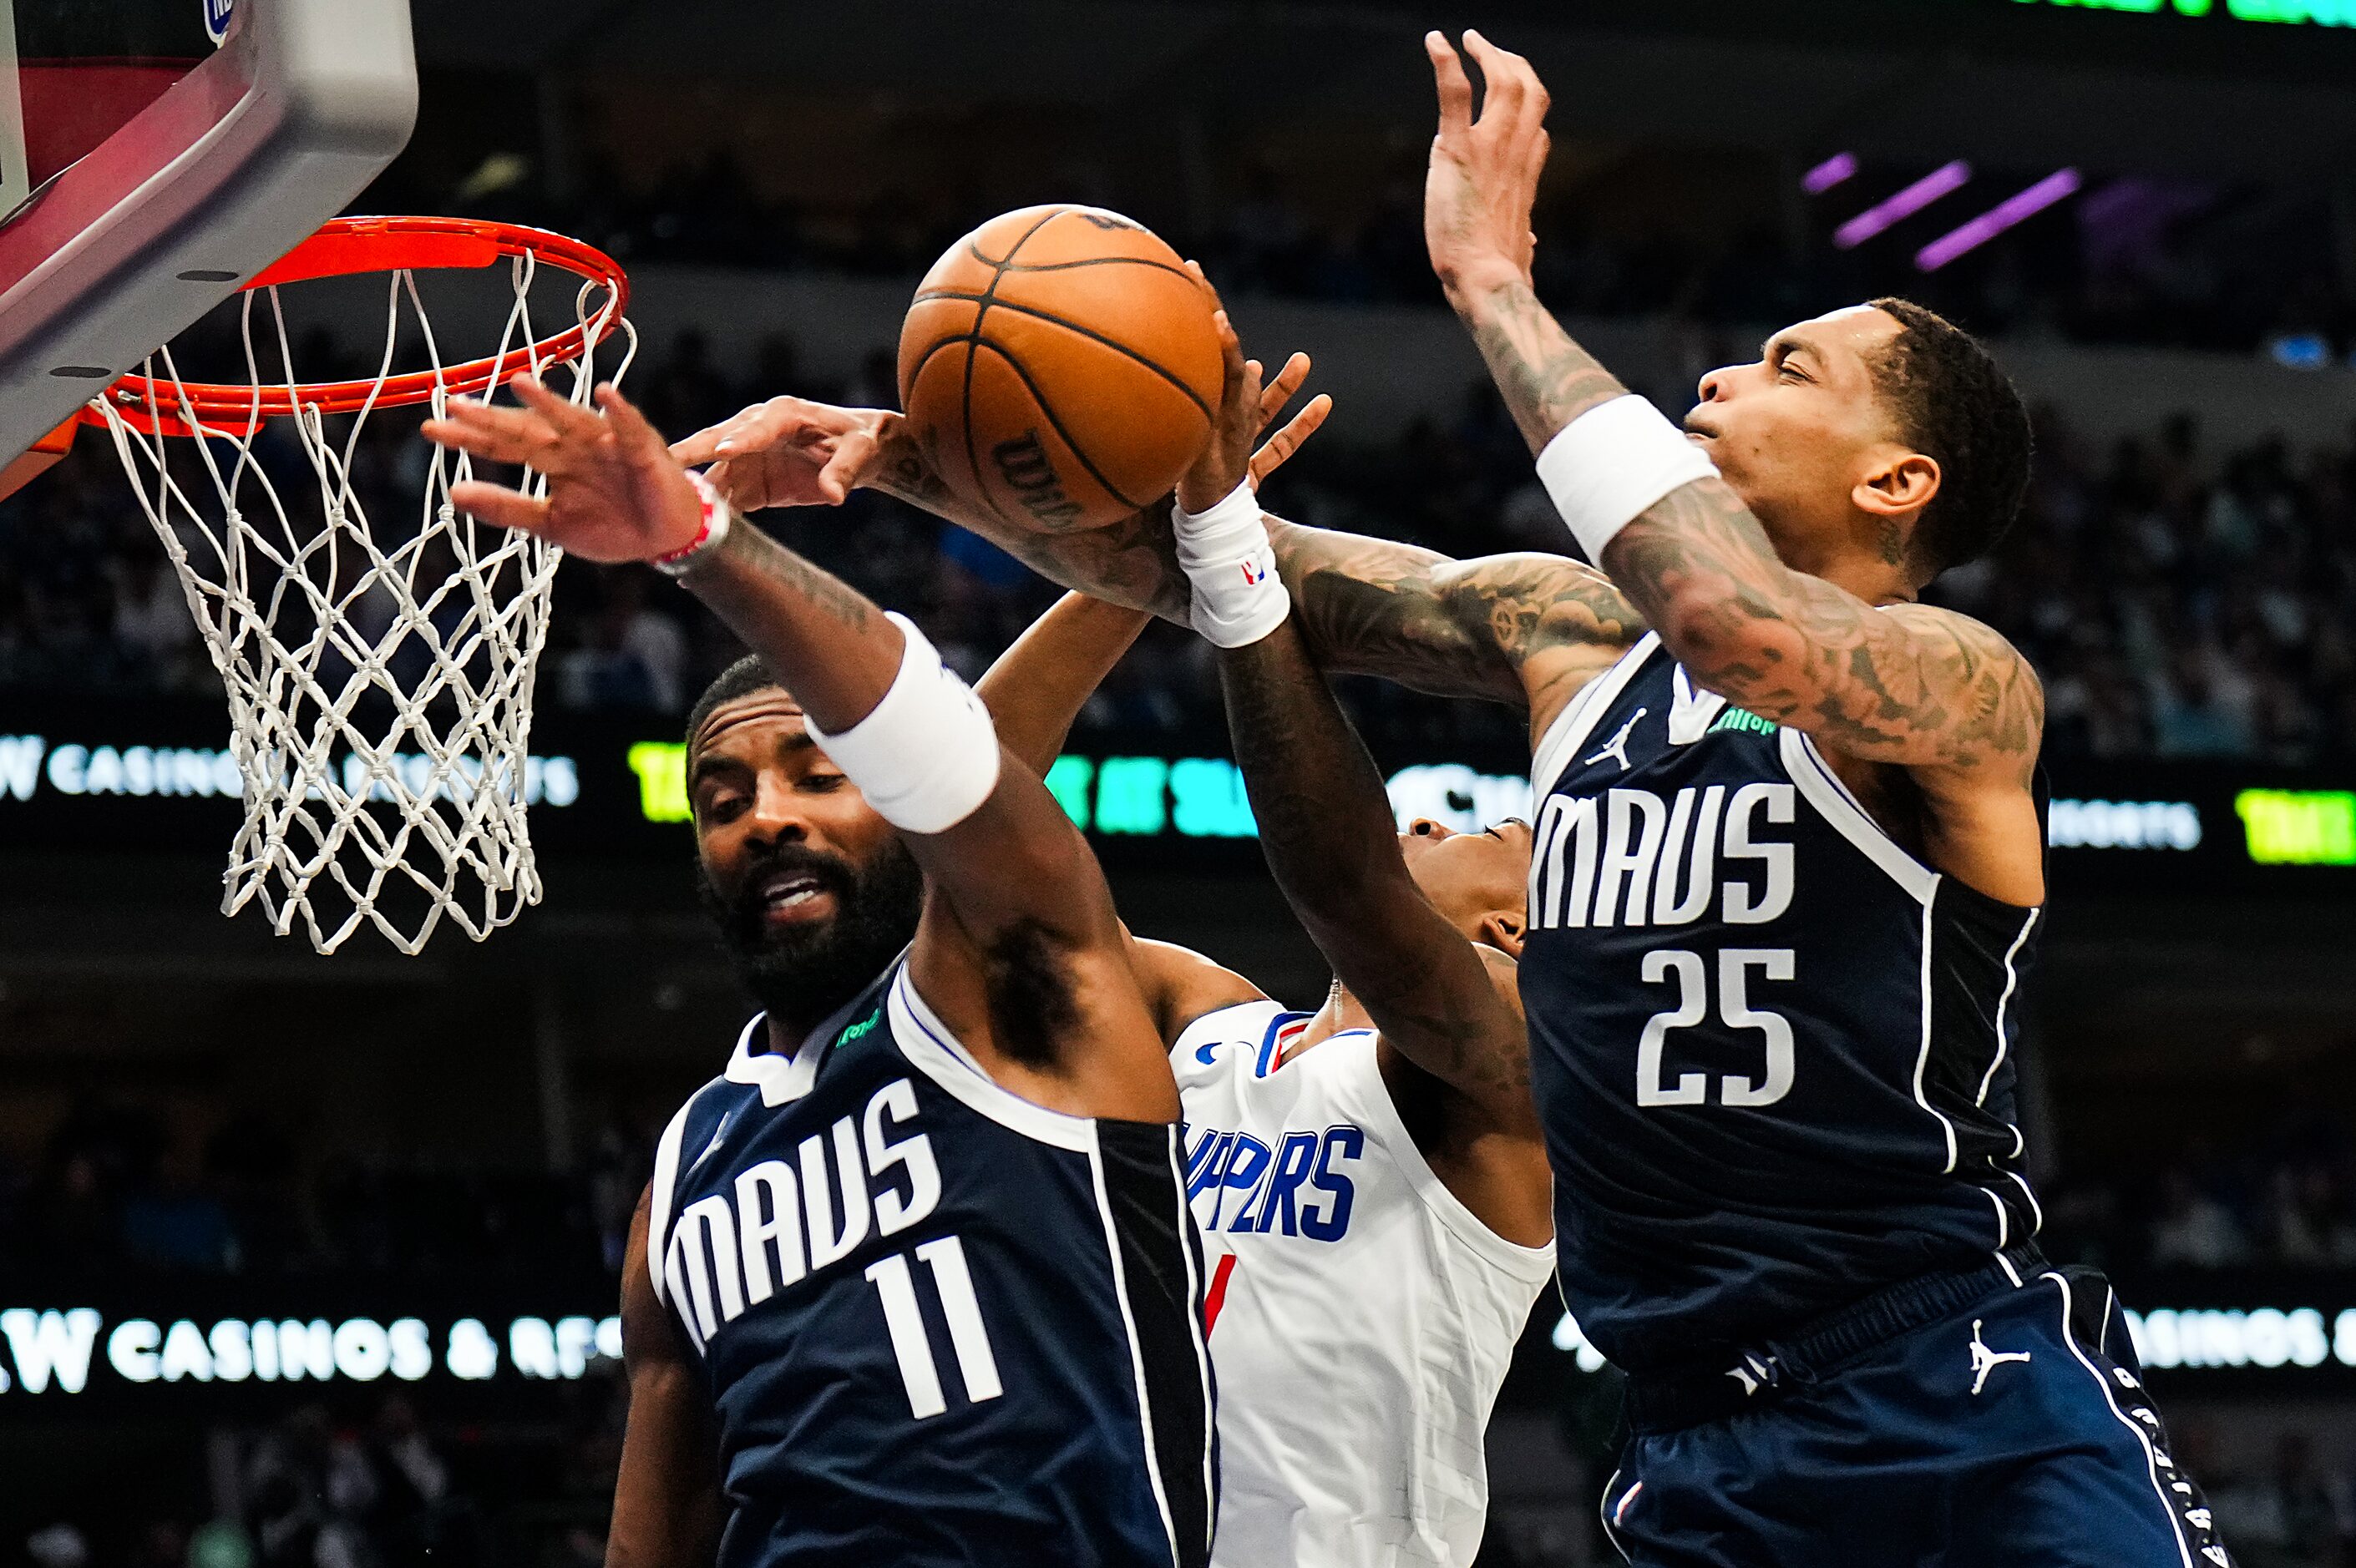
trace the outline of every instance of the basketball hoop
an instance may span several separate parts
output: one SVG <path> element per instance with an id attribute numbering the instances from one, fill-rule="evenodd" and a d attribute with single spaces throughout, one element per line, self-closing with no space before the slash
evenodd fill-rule
<path id="1" fill-rule="evenodd" d="M 468 456 L 431 446 L 415 524 L 372 525 L 355 473 L 364 426 L 379 410 L 424 405 L 438 416 L 451 395 L 487 397 L 520 373 L 571 372 L 570 398 L 585 405 L 598 379 L 618 380 L 637 350 L 622 270 L 596 249 L 534 228 L 455 219 L 336 219 L 245 287 L 239 321 L 248 378 L 219 384 L 184 379 L 167 347 L 90 403 L 82 418 L 108 431 L 141 504 L 173 562 L 228 694 L 246 813 L 225 873 L 224 913 L 258 900 L 283 936 L 301 920 L 317 951 L 330 954 L 365 923 L 413 955 L 445 914 L 478 941 L 541 896 L 527 829 L 530 707 L 560 551 L 533 537 L 477 523 L 454 507 L 449 489 L 473 474 Z M 384 353 L 374 378 L 306 383 L 296 375 L 283 287 L 368 272 L 389 274 Z M 514 299 L 490 356 L 445 365 L 415 282 L 420 270 L 487 268 L 508 260 Z M 531 326 L 530 284 L 543 264 L 581 278 L 569 327 L 541 337 Z M 281 490 L 297 459 L 268 437 L 274 425 L 290 435 L 316 497 L 291 509 Z M 396 350 L 406 320 L 422 335 L 428 368 L 395 374 Z M 597 350 L 619 330 L 624 342 L 610 375 L 598 375 Z M 546 480 L 527 471 L 522 487 L 544 494 Z"/>

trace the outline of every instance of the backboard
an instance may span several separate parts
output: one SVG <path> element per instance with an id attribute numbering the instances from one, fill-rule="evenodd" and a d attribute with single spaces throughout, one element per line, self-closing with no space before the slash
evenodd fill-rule
<path id="1" fill-rule="evenodd" d="M 25 454 L 81 405 L 337 214 L 403 147 L 414 123 L 418 93 L 407 0 L 0 0 L 0 464 Z"/>

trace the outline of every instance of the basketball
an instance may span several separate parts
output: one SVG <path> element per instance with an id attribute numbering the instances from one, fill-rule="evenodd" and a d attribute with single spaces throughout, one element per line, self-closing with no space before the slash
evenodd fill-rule
<path id="1" fill-rule="evenodd" d="M 910 427 L 937 472 L 963 497 L 1015 524 L 1051 534 L 1104 526 L 1158 500 L 1170 491 L 1207 437 L 1222 384 L 1222 360 L 1210 303 L 1173 249 L 1141 225 L 1111 211 L 1077 206 L 1039 206 L 1000 215 L 957 241 L 926 274 L 901 329 L 898 387 Z"/>

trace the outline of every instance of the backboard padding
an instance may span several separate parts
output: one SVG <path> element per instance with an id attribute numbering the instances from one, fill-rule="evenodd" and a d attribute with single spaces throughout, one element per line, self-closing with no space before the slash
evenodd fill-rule
<path id="1" fill-rule="evenodd" d="M 417 85 L 407 0 L 240 0 L 224 44 L 99 145 L 57 176 L 0 227 L 0 462 L 19 453 L 87 400 L 296 245 L 358 195 L 404 146 L 416 120 Z"/>

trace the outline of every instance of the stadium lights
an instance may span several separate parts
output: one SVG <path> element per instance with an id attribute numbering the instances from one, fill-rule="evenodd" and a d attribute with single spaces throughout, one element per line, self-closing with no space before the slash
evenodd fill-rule
<path id="1" fill-rule="evenodd" d="M 1854 153 L 1843 152 L 1835 155 L 1811 168 L 1803 176 L 1803 188 L 1810 195 L 1820 194 L 1852 177 L 1858 172 L 1859 164 Z"/>
<path id="2" fill-rule="evenodd" d="M 2037 213 L 2079 191 L 2083 182 L 2079 172 L 2064 167 L 1921 249 L 1915 258 L 1917 268 L 1926 272 L 1939 269 Z"/>
<path id="3" fill-rule="evenodd" d="M 1854 249 L 1964 186 L 1973 176 L 1969 163 L 1956 159 L 1926 175 L 1879 203 L 1843 223 L 1834 231 L 1834 245 L 1844 250 Z"/>

